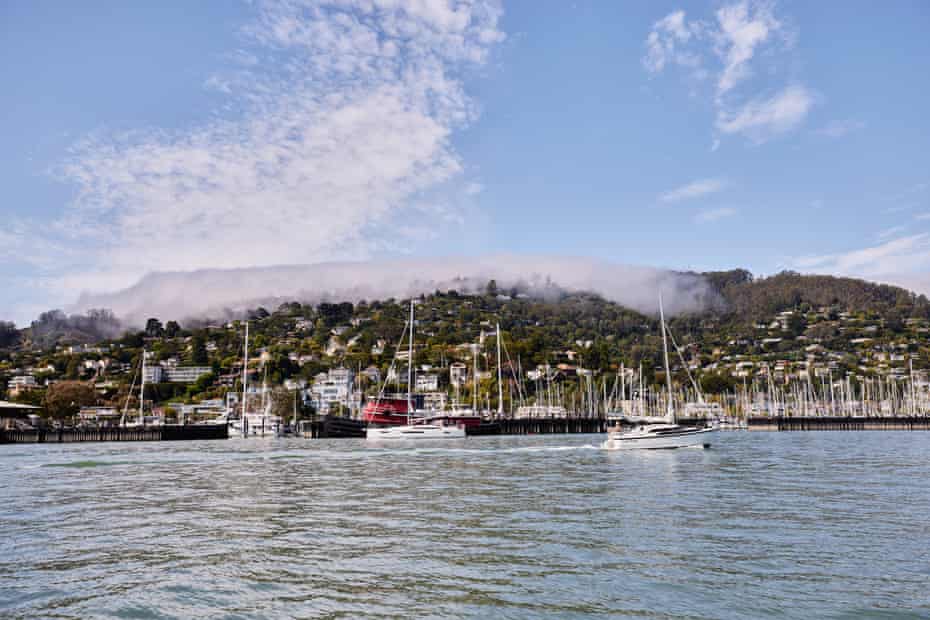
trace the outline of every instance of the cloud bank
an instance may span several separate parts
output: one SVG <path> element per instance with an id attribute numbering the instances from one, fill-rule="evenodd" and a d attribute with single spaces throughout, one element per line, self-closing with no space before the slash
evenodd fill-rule
<path id="1" fill-rule="evenodd" d="M 298 300 L 311 303 L 323 301 L 352 301 L 407 297 L 437 290 L 483 291 L 488 281 L 494 278 L 502 291 L 515 287 L 535 295 L 549 295 L 561 291 L 584 291 L 597 293 L 608 299 L 644 313 L 655 313 L 660 292 L 669 313 L 701 310 L 715 300 L 704 277 L 648 267 L 624 265 L 582 258 L 498 255 L 472 258 L 402 259 L 373 262 L 334 262 L 314 264 L 240 269 L 207 269 L 188 272 L 151 273 L 131 287 L 114 293 L 82 295 L 73 311 L 80 311 L 92 308 L 109 308 L 127 323 L 142 324 L 149 316 L 165 320 L 232 316 L 261 304 L 273 308 L 285 301 Z"/>
<path id="2" fill-rule="evenodd" d="M 495 0 L 449 0 L 399 2 L 395 0 L 271 0 L 256 2 L 254 21 L 243 29 L 246 47 L 235 55 L 241 61 L 225 73 L 208 77 L 207 86 L 225 94 L 227 111 L 211 122 L 177 131 L 154 130 L 90 136 L 75 145 L 61 178 L 77 187 L 77 199 L 54 228 L 62 247 L 81 247 L 81 252 L 51 263 L 68 266 L 46 272 L 46 287 L 75 297 L 79 291 L 123 288 L 150 271 L 234 268 L 368 257 L 378 252 L 403 250 L 460 223 L 459 205 L 480 186 L 466 176 L 464 164 L 451 143 L 453 133 L 468 126 L 477 116 L 477 107 L 464 90 L 464 77 L 486 63 L 494 45 L 505 37 L 498 27 L 502 9 Z M 402 225 L 415 219 L 417 226 Z"/>

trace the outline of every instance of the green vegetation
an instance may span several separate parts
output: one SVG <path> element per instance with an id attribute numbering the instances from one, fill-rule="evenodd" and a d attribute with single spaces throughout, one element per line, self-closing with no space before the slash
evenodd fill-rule
<path id="1" fill-rule="evenodd" d="M 911 362 L 916 370 L 930 369 L 930 302 L 900 288 L 841 278 L 784 273 L 756 280 L 747 271 L 705 273 L 712 287 L 707 311 L 675 317 L 669 323 L 682 356 L 673 355 L 674 382 L 686 386 L 685 361 L 707 394 L 723 393 L 761 372 L 781 373 L 780 379 L 808 376 L 902 376 Z M 532 397 L 536 386 L 528 378 L 515 387 L 516 379 L 541 366 L 557 367 L 563 396 L 588 390 L 579 375 L 609 385 L 620 366 L 644 369 L 646 380 L 661 381 L 660 341 L 656 316 L 645 316 L 589 293 L 564 294 L 556 299 L 533 299 L 514 291 L 503 291 L 491 280 L 481 294 L 467 295 L 452 291 L 437 291 L 418 299 L 416 365 L 432 367 L 439 375 L 440 389 L 451 391 L 447 366 L 456 361 L 471 367 L 470 344 L 480 342 L 478 369 L 487 371 L 496 365 L 495 323 L 501 326 L 508 386 Z M 28 328 L 18 331 L 11 323 L 0 323 L 0 392 L 14 376 L 33 375 L 40 388 L 22 392 L 16 399 L 45 405 L 49 414 L 60 416 L 88 401 L 122 407 L 136 397 L 129 393 L 144 345 L 154 363 L 211 367 L 211 371 L 189 384 L 164 383 L 149 386 L 146 397 L 165 405 L 219 397 L 240 387 L 243 324 L 239 321 L 190 327 L 152 317 L 143 330 L 123 332 L 112 314 L 102 310 L 70 317 L 56 310 L 42 315 Z M 262 307 L 249 312 L 252 351 L 272 386 L 290 379 L 311 384 L 318 373 L 342 366 L 357 372 L 373 366 L 385 376 L 403 331 L 407 313 L 407 301 L 390 299 L 356 303 L 324 303 L 314 306 L 288 301 L 272 312 Z M 479 387 L 482 398 L 497 398 L 494 373 L 482 378 Z M 276 408 L 293 407 L 291 395 L 276 394 Z M 378 381 L 361 380 L 368 394 L 378 391 Z"/>

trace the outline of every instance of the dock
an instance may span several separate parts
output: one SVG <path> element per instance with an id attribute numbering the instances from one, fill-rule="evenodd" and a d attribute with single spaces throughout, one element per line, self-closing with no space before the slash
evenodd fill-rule
<path id="1" fill-rule="evenodd" d="M 748 430 L 753 431 L 903 431 L 930 430 L 930 416 L 896 417 L 840 416 L 797 417 L 791 416 L 782 417 L 749 417 L 748 422 Z"/>
<path id="2" fill-rule="evenodd" d="M 71 428 L 49 429 L 0 429 L 0 444 L 21 443 L 64 443 L 118 441 L 176 441 L 228 439 L 228 426 L 224 424 L 204 424 L 200 425 L 172 425 L 137 427 Z"/>

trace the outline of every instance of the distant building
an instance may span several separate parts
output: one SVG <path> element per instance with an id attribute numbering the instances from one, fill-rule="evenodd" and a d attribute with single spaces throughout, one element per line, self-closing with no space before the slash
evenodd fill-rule
<path id="1" fill-rule="evenodd" d="M 122 417 L 122 413 L 113 407 L 83 407 L 79 409 L 78 417 L 81 423 L 101 427 L 118 426 Z"/>
<path id="2" fill-rule="evenodd" d="M 30 391 L 39 387 L 34 376 L 30 375 L 24 375 L 22 376 L 17 376 L 8 381 L 7 388 L 10 397 L 16 397 L 26 392 Z"/>
<path id="3" fill-rule="evenodd" d="M 369 382 L 376 384 L 380 384 L 382 376 L 381 375 L 380 369 L 375 366 L 369 366 L 360 373 L 366 377 Z"/>
<path id="4" fill-rule="evenodd" d="M 451 385 L 460 387 L 466 385 L 468 378 L 468 369 L 466 365 L 460 362 L 456 362 L 451 364 L 449 368 L 450 382 Z"/>
<path id="5" fill-rule="evenodd" d="M 320 373 L 315 379 L 311 390 L 311 394 L 317 411 L 320 415 L 325 415 L 340 407 L 349 407 L 352 388 L 353 374 L 351 370 L 344 368 L 331 369 L 328 373 Z"/>
<path id="6" fill-rule="evenodd" d="M 415 387 L 417 392 L 434 392 L 438 391 L 439 383 L 439 378 L 437 374 L 433 373 L 427 373 L 425 374 L 417 374 L 415 382 Z"/>
<path id="7" fill-rule="evenodd" d="M 212 367 L 190 366 L 182 366 L 168 367 L 160 365 L 154 365 L 145 367 L 144 378 L 146 383 L 192 383 L 198 380 L 201 376 L 212 372 Z"/>

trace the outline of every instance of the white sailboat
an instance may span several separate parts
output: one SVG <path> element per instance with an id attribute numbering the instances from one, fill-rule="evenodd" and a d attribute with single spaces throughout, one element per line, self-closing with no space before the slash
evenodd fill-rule
<path id="1" fill-rule="evenodd" d="M 121 426 L 131 428 L 139 428 L 147 426 L 159 426 L 163 424 L 163 420 L 159 417 L 153 415 L 148 421 L 144 415 L 145 377 L 145 359 L 146 353 L 143 347 L 141 356 L 139 398 L 139 404 L 138 417 L 133 420 L 127 419 L 127 412 L 125 409 L 122 417 Z M 129 399 L 127 395 L 127 408 Z"/>
<path id="2" fill-rule="evenodd" d="M 457 425 L 448 425 L 440 423 L 426 423 L 414 424 L 412 420 L 413 407 L 412 390 L 412 371 L 414 360 L 413 350 L 414 336 L 414 299 L 410 301 L 408 360 L 407 393 L 407 424 L 403 425 L 382 427 L 370 426 L 366 429 L 366 439 L 372 441 L 399 440 L 463 439 L 466 435 L 464 427 Z"/>
<path id="3" fill-rule="evenodd" d="M 602 448 L 610 450 L 637 449 L 664 449 L 688 447 L 709 447 L 717 432 L 715 426 L 705 427 L 683 426 L 676 423 L 668 353 L 667 337 L 662 302 L 660 296 L 659 305 L 663 347 L 663 355 L 667 387 L 667 407 L 665 417 L 652 420 L 639 420 L 632 427 L 624 429 L 616 428 L 608 431 L 607 438 L 602 444 Z"/>
<path id="4" fill-rule="evenodd" d="M 262 404 L 259 412 L 249 412 L 247 408 L 248 384 L 248 352 L 249 322 L 245 321 L 244 356 L 242 386 L 241 411 L 239 419 L 230 421 L 230 438 L 271 438 L 279 436 L 283 431 L 283 422 L 280 416 L 272 414 L 271 400 L 267 398 L 267 368 L 262 387 Z"/>

